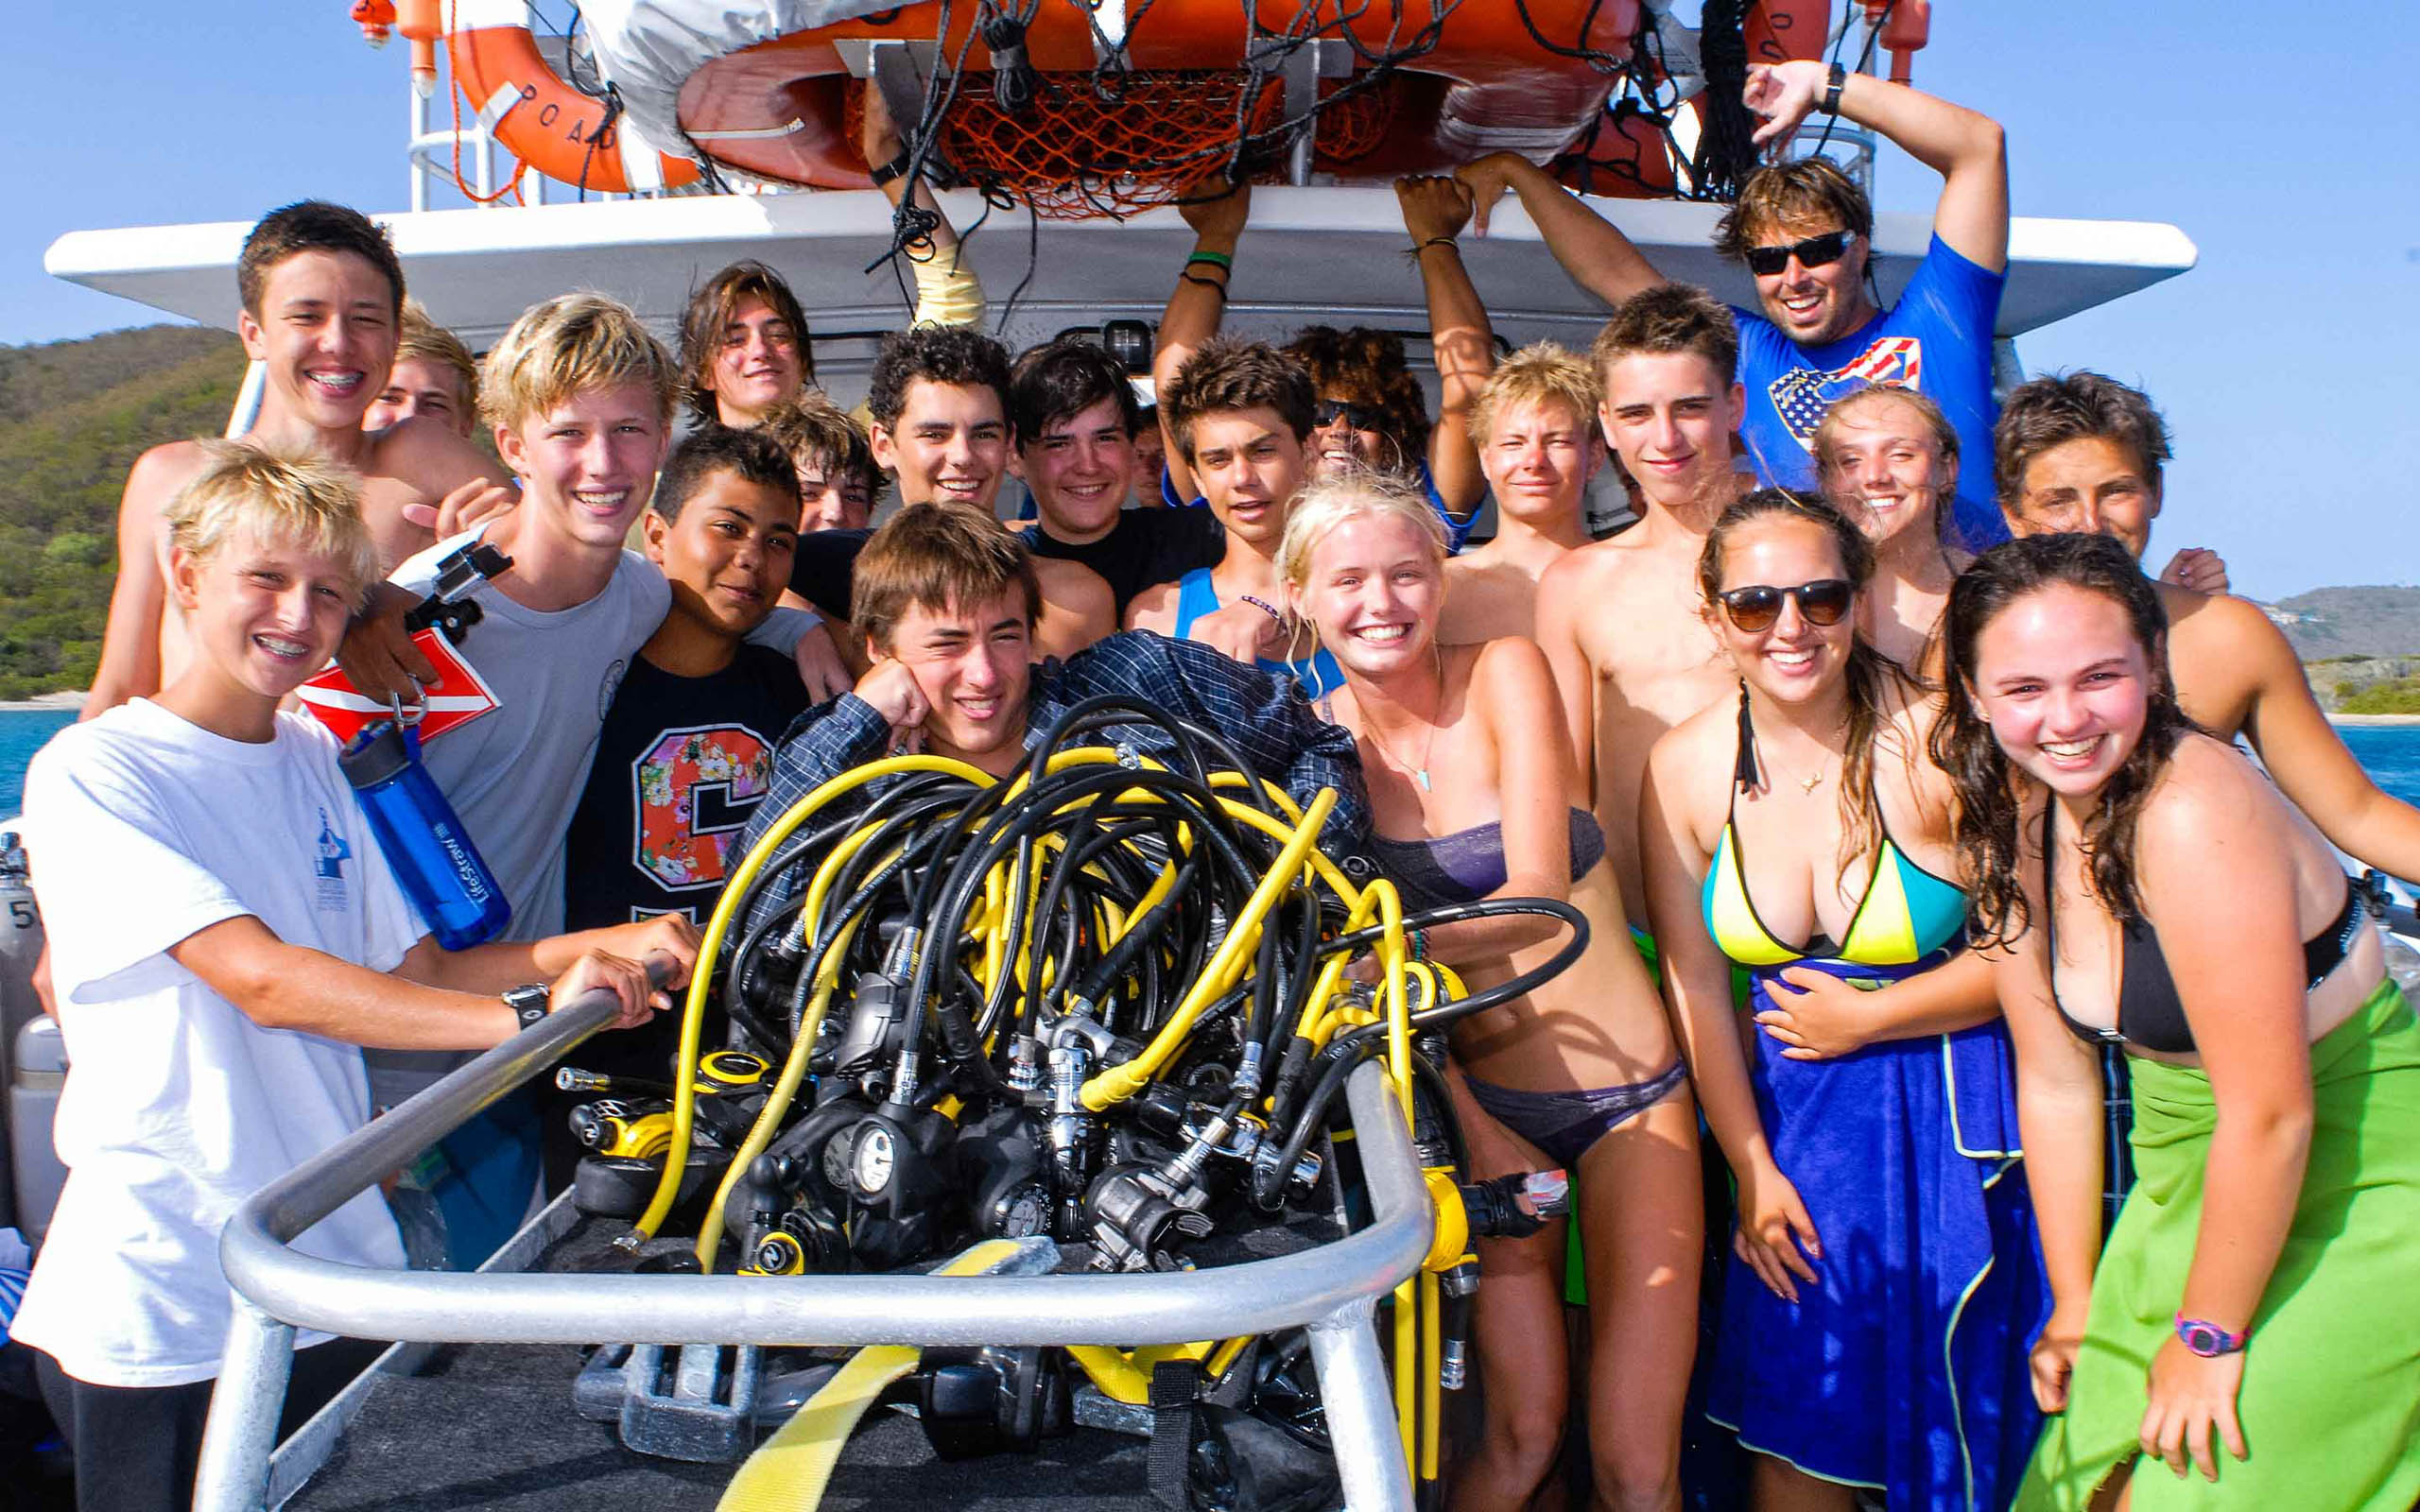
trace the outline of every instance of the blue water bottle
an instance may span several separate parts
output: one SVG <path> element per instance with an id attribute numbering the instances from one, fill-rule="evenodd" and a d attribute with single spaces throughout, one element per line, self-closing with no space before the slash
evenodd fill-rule
<path id="1" fill-rule="evenodd" d="M 460 820 L 421 760 L 416 729 L 383 720 L 366 728 L 343 752 L 339 762 L 379 845 L 405 893 L 441 947 L 452 952 L 496 938 L 510 919 L 510 904 Z"/>

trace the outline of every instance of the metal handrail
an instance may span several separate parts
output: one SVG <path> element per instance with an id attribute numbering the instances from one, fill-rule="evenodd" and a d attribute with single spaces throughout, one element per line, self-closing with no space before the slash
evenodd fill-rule
<path id="1" fill-rule="evenodd" d="M 360 1337 L 426 1342 L 596 1343 L 605 1317 L 617 1342 L 677 1344 L 1140 1346 L 1308 1328 L 1348 1505 L 1374 1508 L 1409 1507 L 1411 1492 L 1372 1320 L 1375 1302 L 1417 1270 L 1428 1247 L 1433 1212 L 1399 1108 L 1375 1063 L 1358 1068 L 1346 1088 L 1374 1221 L 1365 1229 L 1302 1253 L 1196 1273 L 1022 1277 L 579 1275 L 467 1274 L 378 1270 L 300 1254 L 289 1242 L 604 1026 L 616 1011 L 611 992 L 593 992 L 493 1049 L 256 1193 L 238 1209 L 222 1234 L 220 1259 L 236 1295 L 234 1316 L 205 1436 L 195 1506 L 214 1512 L 262 1507 L 297 1325 Z"/>

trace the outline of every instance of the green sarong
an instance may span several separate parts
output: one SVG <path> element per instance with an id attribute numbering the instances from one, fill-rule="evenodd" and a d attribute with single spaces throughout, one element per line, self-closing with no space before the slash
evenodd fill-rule
<path id="1" fill-rule="evenodd" d="M 2238 1409 L 2250 1457 L 2239 1462 L 2219 1446 L 2217 1484 L 2143 1461 L 2131 1480 L 2135 1512 L 2188 1507 L 2408 1512 L 2420 1498 L 2420 1025 L 2391 978 L 2345 1022 L 2310 1048 L 2315 1116 L 2308 1166 L 2290 1233 L 2254 1319 Z M 2215 1104 L 2204 1072 L 2131 1057 L 2137 1177 L 2100 1263 L 2066 1414 L 2048 1419 L 2016 1502 L 2017 1508 L 2080 1512 L 2113 1469 L 2136 1453 L 2152 1357 L 2170 1336 L 2200 1226 Z"/>

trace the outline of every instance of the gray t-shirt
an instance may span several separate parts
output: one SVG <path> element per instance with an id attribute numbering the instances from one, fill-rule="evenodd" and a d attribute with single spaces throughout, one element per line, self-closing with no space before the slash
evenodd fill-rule
<path id="1" fill-rule="evenodd" d="M 526 609 L 491 584 L 475 591 L 484 614 L 458 647 L 500 700 L 498 709 L 439 736 L 424 746 L 424 763 L 473 838 L 512 907 L 505 938 L 528 942 L 562 932 L 564 842 L 608 709 L 631 659 L 660 625 L 670 605 L 670 589 L 658 568 L 626 550 L 603 592 L 581 605 L 551 613 Z M 372 1051 L 368 1053 L 374 1102 L 389 1107 L 468 1058 L 457 1053 Z M 417 593 L 432 589 L 439 561 L 476 536 L 466 531 L 401 563 L 390 580 Z"/>

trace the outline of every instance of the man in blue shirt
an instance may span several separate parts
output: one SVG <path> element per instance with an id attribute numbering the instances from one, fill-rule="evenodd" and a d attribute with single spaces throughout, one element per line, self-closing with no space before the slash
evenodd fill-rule
<path id="1" fill-rule="evenodd" d="M 1957 428 L 1964 455 L 1986 456 L 1997 407 L 1992 393 L 1991 343 L 2006 270 L 2009 215 L 2004 138 L 1998 124 L 1977 112 L 1878 77 L 1804 60 L 1750 68 L 1743 100 L 1762 120 L 1754 143 L 1785 142 L 1818 110 L 1875 131 L 1944 176 L 1927 252 L 1895 306 L 1883 310 L 1868 274 L 1874 214 L 1865 194 L 1827 160 L 1814 156 L 1760 169 L 1749 178 L 1717 232 L 1717 249 L 1750 266 L 1762 312 L 1739 309 L 1740 377 L 1748 396 L 1740 435 L 1762 479 L 1788 487 L 1815 487 L 1811 439 L 1824 408 L 1841 395 L 1878 382 L 1914 387 L 1939 404 Z M 1583 286 L 1613 303 L 1666 280 L 1635 247 L 1538 168 L 1514 155 L 1498 153 L 1461 170 L 1482 207 L 1512 188 L 1564 267 Z M 1954 518 L 1968 546 L 1978 549 L 2007 538 L 1986 478 L 1975 468 L 1961 482 Z"/>

